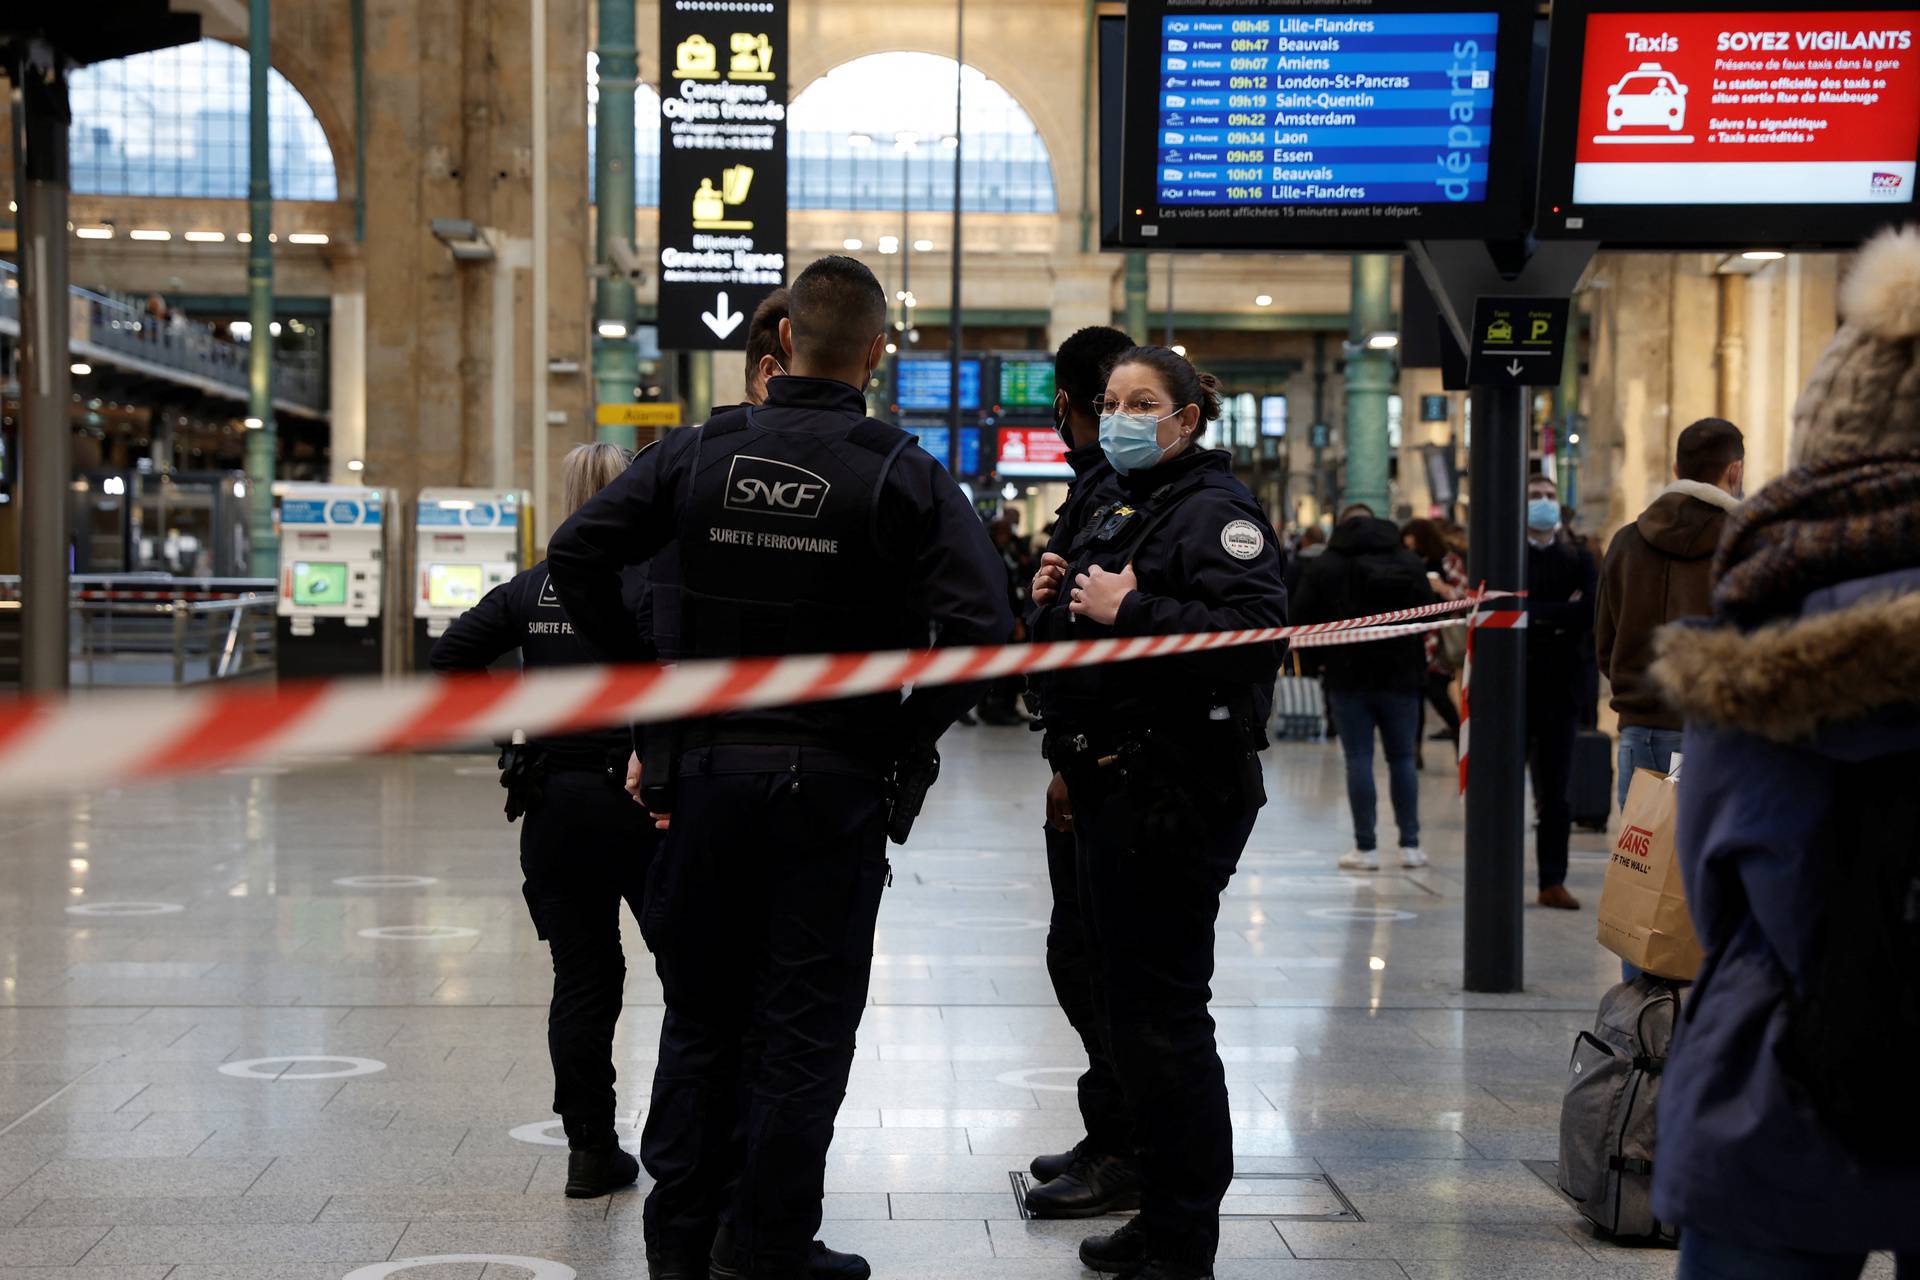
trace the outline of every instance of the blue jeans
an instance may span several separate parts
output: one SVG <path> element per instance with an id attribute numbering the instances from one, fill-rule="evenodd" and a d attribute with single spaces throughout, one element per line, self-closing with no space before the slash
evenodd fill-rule
<path id="1" fill-rule="evenodd" d="M 1418 848 L 1419 835 L 1417 755 L 1422 693 L 1415 691 L 1329 691 L 1327 695 L 1345 757 L 1348 794 L 1353 817 L 1356 849 L 1370 852 L 1377 848 L 1376 821 L 1377 797 L 1373 766 L 1373 741 L 1377 729 L 1389 767 L 1391 801 L 1402 848 Z"/>
<path id="2" fill-rule="evenodd" d="M 1789 1250 L 1747 1247 L 1704 1234 L 1696 1229 L 1684 1229 L 1681 1238 L 1681 1257 L 1675 1280 L 1857 1280 L 1867 1261 L 1866 1254 L 1838 1255 L 1812 1254 Z M 1903 1280 L 1920 1276 L 1920 1257 L 1908 1255 L 1898 1258 L 1898 1275 Z"/>
<path id="3" fill-rule="evenodd" d="M 1670 770 L 1672 757 L 1682 749 L 1683 735 L 1680 731 L 1643 726 L 1622 725 L 1619 730 L 1617 751 L 1618 807 L 1624 808 L 1635 769 L 1651 769 L 1666 775 Z"/>

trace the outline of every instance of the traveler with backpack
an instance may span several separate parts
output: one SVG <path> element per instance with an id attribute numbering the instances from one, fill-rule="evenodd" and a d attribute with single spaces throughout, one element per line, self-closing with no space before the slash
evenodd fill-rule
<path id="1" fill-rule="evenodd" d="M 1711 622 L 1668 629 L 1653 674 L 1686 723 L 1677 844 L 1705 961 L 1676 1033 L 1660 1094 L 1652 1208 L 1682 1229 L 1679 1280 L 1857 1277 L 1869 1251 L 1895 1250 L 1903 1278 L 1920 1274 L 1920 1099 L 1911 1080 L 1920 1040 L 1920 718 L 1920 230 L 1882 236 L 1863 251 L 1841 296 L 1844 322 L 1796 409 L 1796 468 L 1734 513 L 1716 559 Z"/>

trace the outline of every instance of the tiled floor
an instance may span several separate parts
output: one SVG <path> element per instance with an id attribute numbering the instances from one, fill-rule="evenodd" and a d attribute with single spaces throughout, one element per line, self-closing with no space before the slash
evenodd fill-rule
<path id="1" fill-rule="evenodd" d="M 639 1190 L 588 1203 L 563 1199 L 564 1149 L 553 1143 L 543 1017 L 550 971 L 521 904 L 512 833 L 486 758 L 443 756 L 232 773 L 159 789 L 99 792 L 0 810 L 0 1280 L 289 1280 L 643 1276 Z M 1598 1244 L 1523 1160 L 1553 1158 L 1564 1059 L 1614 968 L 1591 942 L 1593 916 L 1527 912 L 1528 993 L 1499 999 L 1460 992 L 1462 838 L 1437 748 L 1424 789 L 1431 871 L 1349 878 L 1331 866 L 1347 842 L 1339 763 L 1331 747 L 1288 744 L 1270 754 L 1268 807 L 1221 916 L 1215 1008 L 1231 1088 L 1239 1172 L 1223 1233 L 1221 1280 L 1532 1280 L 1669 1276 L 1673 1255 Z M 1076 1040 L 1054 1006 L 1042 957 L 1047 900 L 1035 739 L 1019 731 L 972 729 L 949 736 L 946 770 L 883 907 L 872 1000 L 828 1172 L 825 1238 L 870 1256 L 880 1277 L 1071 1280 L 1084 1225 L 1021 1221 L 1009 1173 L 1075 1139 Z M 661 1014 L 659 991 L 629 921 L 631 972 L 619 1044 L 623 1107 L 643 1108 Z M 1593 899 L 1603 863 L 1599 837 L 1578 838 L 1572 888 Z M 1326 1175 L 1362 1220 L 1272 1220 L 1259 1215 L 1340 1212 L 1320 1183 L 1261 1175 Z M 449 1262 L 387 1270 L 378 1263 L 450 1255 Z"/>

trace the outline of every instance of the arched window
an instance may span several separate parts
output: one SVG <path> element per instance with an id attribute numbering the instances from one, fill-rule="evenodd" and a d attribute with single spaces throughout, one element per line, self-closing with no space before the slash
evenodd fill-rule
<path id="1" fill-rule="evenodd" d="M 890 52 L 862 57 L 841 65 L 806 87 L 790 104 L 789 201 L 795 209 L 887 210 L 952 210 L 955 60 L 937 54 Z M 1048 152 L 1030 116 L 1002 86 L 971 66 L 963 68 L 963 208 L 973 212 L 1054 212 L 1057 207 Z"/>
<path id="2" fill-rule="evenodd" d="M 659 199 L 660 99 L 657 90 L 651 85 L 641 81 L 635 88 L 635 167 L 636 207 L 657 207 Z M 587 124 L 588 134 L 590 202 L 598 199 L 593 184 L 598 180 L 594 164 L 597 147 L 596 119 L 599 96 L 598 53 L 588 53 L 588 103 Z"/>
<path id="3" fill-rule="evenodd" d="M 249 60 L 246 50 L 215 40 L 202 41 L 97 63 L 75 71 L 70 80 L 72 112 L 70 143 L 73 190 L 79 193 L 171 197 L 245 198 L 249 179 Z M 337 200 L 335 163 L 323 129 L 304 98 L 279 71 L 270 69 L 268 95 L 270 138 L 269 162 L 274 198 L 288 200 Z"/>

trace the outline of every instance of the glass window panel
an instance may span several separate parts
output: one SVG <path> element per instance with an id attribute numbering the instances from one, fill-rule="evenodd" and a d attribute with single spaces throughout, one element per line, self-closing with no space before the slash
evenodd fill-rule
<path id="1" fill-rule="evenodd" d="M 75 70 L 69 82 L 73 116 L 70 133 L 73 190 L 80 193 L 174 197 L 246 198 L 249 173 L 249 84 L 247 51 L 220 41 L 206 40 L 99 63 Z M 325 134 L 307 102 L 279 71 L 270 69 L 268 94 L 269 164 L 274 197 L 289 200 L 335 200 L 338 194 L 334 162 Z"/>

